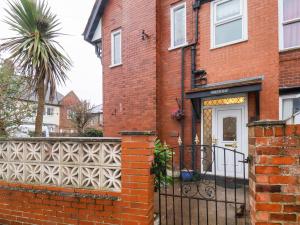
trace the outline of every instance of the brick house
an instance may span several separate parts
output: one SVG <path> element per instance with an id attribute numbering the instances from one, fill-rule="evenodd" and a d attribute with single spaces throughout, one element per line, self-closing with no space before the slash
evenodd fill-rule
<path id="1" fill-rule="evenodd" d="M 92 115 L 90 120 L 87 126 L 89 127 L 87 128 L 94 128 L 92 129 L 102 130 L 103 128 L 103 114 L 102 105 L 96 105 L 98 106 L 94 106 L 91 110 L 91 115 Z"/>
<path id="2" fill-rule="evenodd" d="M 72 107 L 80 103 L 80 100 L 76 94 L 72 91 L 71 91 L 61 99 L 60 104 L 61 105 L 60 110 L 60 118 L 59 133 L 75 133 L 77 132 L 73 122 L 71 121 Z"/>
<path id="3" fill-rule="evenodd" d="M 104 134 L 110 136 L 115 136 L 122 130 L 147 130 L 156 131 L 161 139 L 172 145 L 177 145 L 178 135 L 187 144 L 193 143 L 197 134 L 202 144 L 214 144 L 230 148 L 236 144 L 239 151 L 248 154 L 248 132 L 247 123 L 257 120 L 276 119 L 287 119 L 293 116 L 300 108 L 300 0 L 192 0 L 180 1 L 176 0 L 154 1 L 137 0 L 133 1 L 97 0 L 91 14 L 84 33 L 84 39 L 95 46 L 97 55 L 101 58 L 103 67 L 104 117 Z"/>

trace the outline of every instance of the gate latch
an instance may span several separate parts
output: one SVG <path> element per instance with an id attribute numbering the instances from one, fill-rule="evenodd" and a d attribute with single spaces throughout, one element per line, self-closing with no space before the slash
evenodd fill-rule
<path id="1" fill-rule="evenodd" d="M 250 163 L 251 160 L 249 156 L 244 160 L 238 161 L 239 162 L 246 164 L 246 163 Z"/>

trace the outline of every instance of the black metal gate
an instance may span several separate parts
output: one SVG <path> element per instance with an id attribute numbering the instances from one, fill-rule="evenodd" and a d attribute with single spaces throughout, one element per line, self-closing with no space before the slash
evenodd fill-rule
<path id="1" fill-rule="evenodd" d="M 248 186 L 246 166 L 247 160 L 244 154 L 231 149 L 215 146 L 193 145 L 191 146 L 181 146 L 177 148 L 169 149 L 161 153 L 161 156 L 168 160 L 160 166 L 160 175 L 157 179 L 158 185 L 158 197 L 157 208 L 159 212 L 158 217 L 160 224 L 169 225 L 227 225 L 245 225 L 249 224 L 248 219 Z"/>

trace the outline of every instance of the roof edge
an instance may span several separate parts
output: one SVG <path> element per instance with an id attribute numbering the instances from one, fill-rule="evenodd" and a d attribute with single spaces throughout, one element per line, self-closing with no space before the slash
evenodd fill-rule
<path id="1" fill-rule="evenodd" d="M 101 17 L 103 16 L 104 10 L 108 2 L 108 0 L 96 0 L 88 21 L 85 28 L 83 35 L 84 36 L 84 40 L 92 44 L 93 44 L 92 38 L 93 38 L 95 31 L 96 30 Z"/>

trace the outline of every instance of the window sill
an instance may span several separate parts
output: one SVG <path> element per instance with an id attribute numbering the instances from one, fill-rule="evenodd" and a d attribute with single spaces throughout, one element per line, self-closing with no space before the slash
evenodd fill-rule
<path id="1" fill-rule="evenodd" d="M 172 46 L 168 48 L 168 51 L 172 51 L 178 49 L 179 49 L 188 45 L 188 42 L 185 42 L 184 44 L 176 46 Z"/>
<path id="2" fill-rule="evenodd" d="M 122 63 L 118 64 L 110 65 L 109 68 L 113 68 L 117 67 L 122 66 Z"/>
<path id="3" fill-rule="evenodd" d="M 237 44 L 241 43 L 246 42 L 249 40 L 247 39 L 243 39 L 239 40 L 231 42 L 226 43 L 216 46 L 211 47 L 210 50 L 218 49 L 221 48 Z"/>
<path id="4" fill-rule="evenodd" d="M 293 47 L 282 49 L 279 50 L 279 53 L 282 53 L 295 50 L 300 50 L 300 46 L 295 46 L 297 47 Z"/>

